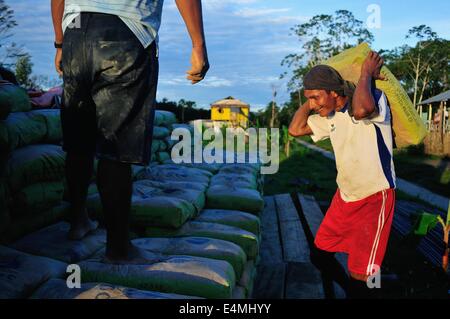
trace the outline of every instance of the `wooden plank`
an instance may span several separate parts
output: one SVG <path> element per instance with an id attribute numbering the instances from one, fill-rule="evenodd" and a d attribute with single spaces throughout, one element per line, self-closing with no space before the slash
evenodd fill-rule
<path id="1" fill-rule="evenodd" d="M 319 271 L 310 263 L 296 263 L 292 262 L 287 265 L 286 288 L 285 299 L 324 299 L 325 297 L 321 275 Z"/>
<path id="2" fill-rule="evenodd" d="M 281 195 L 275 195 L 275 201 L 280 224 L 280 228 L 282 243 L 284 261 L 289 262 L 309 262 L 309 246 L 300 221 L 297 210 L 289 194 L 285 194 Z"/>
<path id="3" fill-rule="evenodd" d="M 298 196 L 303 212 L 313 236 L 315 236 L 323 219 L 324 216 L 319 206 L 314 197 L 310 195 L 298 194 Z"/>
<path id="4" fill-rule="evenodd" d="M 290 194 L 280 194 L 274 196 L 277 210 L 280 222 L 287 221 L 299 221 L 300 219 L 296 208 L 295 207 L 294 203 L 292 201 Z"/>
<path id="5" fill-rule="evenodd" d="M 286 270 L 286 263 L 279 263 L 277 264 L 262 264 L 258 265 L 257 270 L 257 276 L 255 280 L 252 298 L 255 299 L 283 299 L 284 297 L 285 286 Z"/>
<path id="6" fill-rule="evenodd" d="M 278 219 L 276 210 L 275 201 L 274 197 L 270 196 L 264 198 L 265 202 L 265 207 L 261 215 L 261 238 L 260 253 L 261 263 L 279 263 L 283 262 L 283 257 L 278 224 Z"/>
<path id="7" fill-rule="evenodd" d="M 298 195 L 302 208 L 302 209 L 311 231 L 314 236 L 316 235 L 324 216 L 318 204 L 313 196 L 309 195 L 300 194 Z M 336 299 L 344 299 L 346 296 L 344 290 L 335 282 L 333 283 L 335 294 Z M 347 256 L 342 253 L 336 253 L 336 259 L 341 265 L 345 269 L 347 269 Z"/>
<path id="8" fill-rule="evenodd" d="M 246 289 L 238 285 L 234 288 L 231 299 L 241 300 L 242 299 L 247 299 L 246 293 Z"/>

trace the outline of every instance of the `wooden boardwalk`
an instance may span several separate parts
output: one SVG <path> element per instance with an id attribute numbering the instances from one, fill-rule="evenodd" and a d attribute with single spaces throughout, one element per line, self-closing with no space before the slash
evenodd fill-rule
<path id="1" fill-rule="evenodd" d="M 289 194 L 278 195 L 265 197 L 265 208 L 261 217 L 262 236 L 261 240 L 260 261 L 258 265 L 252 298 L 258 299 L 308 299 L 345 298 L 343 291 L 335 284 L 323 281 L 320 271 L 310 262 L 310 249 L 313 244 L 313 239 L 324 216 L 318 204 L 312 196 L 297 194 L 293 196 Z M 341 254 L 336 257 L 345 267 L 346 260 Z"/>

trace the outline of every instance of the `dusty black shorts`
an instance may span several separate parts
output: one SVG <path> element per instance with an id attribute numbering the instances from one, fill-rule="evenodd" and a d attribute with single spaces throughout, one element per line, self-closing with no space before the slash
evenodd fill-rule
<path id="1" fill-rule="evenodd" d="M 69 28 L 65 31 L 62 53 L 62 63 L 64 86 L 61 113 L 63 136 L 63 149 L 67 151 L 95 153 L 99 157 L 129 163 L 147 165 L 150 161 L 155 102 L 158 74 L 158 64 L 157 51 L 155 42 L 146 49 L 134 34 L 118 16 L 98 13 L 82 13 L 80 17 L 80 27 Z"/>

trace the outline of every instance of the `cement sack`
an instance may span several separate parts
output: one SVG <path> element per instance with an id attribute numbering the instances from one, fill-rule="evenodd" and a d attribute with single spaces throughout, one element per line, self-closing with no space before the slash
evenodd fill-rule
<path id="1" fill-rule="evenodd" d="M 154 126 L 153 129 L 153 139 L 157 139 L 161 140 L 166 138 L 167 137 L 171 134 L 170 130 L 166 127 L 162 126 Z"/>
<path id="2" fill-rule="evenodd" d="M 195 220 L 202 222 L 209 222 L 219 224 L 227 225 L 239 228 L 250 232 L 258 236 L 260 235 L 260 219 L 256 216 L 252 214 L 240 211 L 232 210 L 210 209 L 204 209 L 200 214 Z"/>
<path id="3" fill-rule="evenodd" d="M 60 109 L 40 109 L 31 111 L 29 113 L 38 116 L 43 116 L 45 120 L 47 128 L 47 132 L 45 138 L 41 143 L 47 143 L 52 144 L 54 143 L 59 144 L 62 140 L 62 129 L 60 115 Z"/>
<path id="4" fill-rule="evenodd" d="M 22 189 L 14 194 L 10 208 L 10 210 L 14 217 L 30 215 L 35 215 L 47 210 L 57 205 L 62 201 L 64 192 L 64 185 L 62 181 L 58 182 L 46 182 L 33 184 Z"/>
<path id="5" fill-rule="evenodd" d="M 152 142 L 151 149 L 151 153 L 152 155 L 157 153 L 159 151 L 160 147 L 160 141 L 156 139 L 153 139 Z"/>
<path id="6" fill-rule="evenodd" d="M 208 185 L 207 183 L 194 182 L 172 181 L 160 182 L 152 180 L 146 179 L 142 180 L 139 181 L 145 181 L 145 185 L 151 186 L 152 187 L 166 189 L 164 188 L 169 188 L 194 190 L 204 192 L 206 192 Z"/>
<path id="7" fill-rule="evenodd" d="M 157 152 L 156 154 L 156 158 L 159 163 L 163 163 L 171 158 L 171 155 L 167 152 Z"/>
<path id="8" fill-rule="evenodd" d="M 259 240 L 257 236 L 247 231 L 235 227 L 213 223 L 193 221 L 189 221 L 183 225 L 180 229 L 174 230 L 150 227 L 146 229 L 145 233 L 146 237 L 204 237 L 224 240 L 232 242 L 240 246 L 246 254 L 248 259 L 255 259 L 259 251 Z"/>
<path id="9" fill-rule="evenodd" d="M 164 182 L 171 181 L 194 182 L 206 183 L 209 184 L 210 178 L 212 174 L 206 171 L 189 168 L 180 166 L 169 165 L 157 165 L 155 166 L 151 166 L 135 171 L 134 177 L 138 180 L 143 179 L 147 179 L 151 180 Z"/>
<path id="10" fill-rule="evenodd" d="M 28 235 L 22 238 L 11 245 L 12 248 L 35 255 L 47 257 L 65 262 L 70 264 L 77 263 L 90 257 L 106 246 L 106 231 L 103 229 L 98 229 L 90 233 L 81 240 L 69 240 L 67 237 L 70 226 L 67 222 L 59 222 Z"/>
<path id="11" fill-rule="evenodd" d="M 82 283 L 81 288 L 73 289 L 68 288 L 67 285 L 66 280 L 56 279 L 51 279 L 34 292 L 30 299 L 111 299 L 191 299 L 201 299 L 183 295 L 162 293 L 151 291 L 147 291 L 101 283 Z"/>
<path id="12" fill-rule="evenodd" d="M 260 165 L 256 164 L 248 163 L 244 164 L 244 163 L 236 163 L 232 164 L 225 164 L 221 167 L 219 172 L 227 174 L 227 173 L 234 174 L 251 174 L 255 176 L 256 177 L 260 171 Z"/>
<path id="13" fill-rule="evenodd" d="M 133 184 L 133 193 L 139 196 L 148 198 L 163 197 L 171 197 L 175 198 L 182 199 L 192 204 L 196 209 L 196 215 L 204 208 L 206 200 L 204 190 L 199 190 L 172 185 L 168 183 L 160 183 L 154 182 L 150 180 L 141 180 L 137 181 Z"/>
<path id="14" fill-rule="evenodd" d="M 238 188 L 222 185 L 213 185 L 215 186 L 210 186 L 207 192 L 207 197 L 206 208 L 215 209 L 238 210 L 255 214 L 260 214 L 264 207 L 264 200 L 260 193 L 257 190 L 245 188 Z"/>
<path id="15" fill-rule="evenodd" d="M 7 242 L 12 242 L 20 239 L 38 230 L 66 219 L 69 217 L 70 209 L 69 210 L 70 205 L 66 202 L 60 202 L 62 203 L 44 212 L 35 215 L 31 215 L 15 218 L 8 228 L 2 236 Z"/>
<path id="16" fill-rule="evenodd" d="M 28 298 L 33 292 L 37 288 L 51 278 L 62 278 L 66 272 L 66 264 L 58 261 L 43 257 L 29 255 L 4 246 L 0 246 L 0 299 L 21 299 Z"/>
<path id="17" fill-rule="evenodd" d="M 165 255 L 187 255 L 227 261 L 233 266 L 238 280 L 240 279 L 247 260 L 245 252 L 243 251 L 241 247 L 231 242 L 222 240 L 202 237 L 181 237 L 177 238 L 143 238 L 133 240 L 133 244 L 148 251 Z"/>
<path id="18" fill-rule="evenodd" d="M 153 257 L 148 263 L 133 265 L 115 265 L 102 263 L 103 252 L 99 252 L 96 257 L 80 263 L 81 270 L 83 275 L 82 280 L 86 282 L 103 282 L 116 285 L 120 285 L 132 288 L 169 293 L 173 293 L 208 298 L 215 298 L 226 299 L 231 298 L 236 279 L 232 266 L 227 262 L 219 260 L 188 256 L 165 256 L 146 252 Z"/>
<path id="19" fill-rule="evenodd" d="M 409 97 L 399 82 L 387 67 L 383 66 L 381 73 L 388 81 L 376 81 L 376 87 L 385 93 L 391 107 L 393 128 L 395 135 L 395 142 L 398 147 L 404 147 L 410 145 L 415 145 L 421 143 L 427 133 L 425 125 L 415 109 Z M 361 71 L 361 67 L 364 61 L 371 49 L 367 43 L 363 43 L 358 46 L 347 50 L 331 58 L 323 63 L 336 69 L 345 80 L 357 83 L 359 79 Z"/>
<path id="20" fill-rule="evenodd" d="M 165 140 L 160 140 L 159 143 L 160 141 L 159 145 L 159 149 L 158 150 L 162 152 L 167 152 L 169 154 L 171 153 L 169 152 L 168 151 L 168 146 Z"/>
<path id="21" fill-rule="evenodd" d="M 41 115 L 37 115 L 30 112 L 19 112 L 17 113 L 12 113 L 4 120 L 0 122 L 0 150 L 5 151 L 11 151 L 20 147 L 44 142 L 47 132 L 47 125 L 45 117 Z"/>
<path id="22" fill-rule="evenodd" d="M 214 185 L 239 188 L 254 189 L 258 189 L 258 183 L 256 177 L 251 173 L 236 174 L 234 173 L 223 173 L 219 172 L 218 174 L 212 177 L 211 182 L 211 186 L 216 186 Z"/>
<path id="23" fill-rule="evenodd" d="M 257 273 L 255 263 L 255 261 L 253 260 L 247 262 L 244 268 L 243 274 L 239 281 L 238 282 L 238 286 L 243 287 L 245 291 L 245 296 L 246 298 L 250 298 L 252 294 L 253 290 L 254 283 Z"/>
<path id="24" fill-rule="evenodd" d="M 134 192 L 132 196 L 130 219 L 133 225 L 142 227 L 151 226 L 178 228 L 182 225 L 189 219 L 195 216 L 196 212 L 194 205 L 187 201 L 176 197 L 164 196 L 147 196 L 147 195 Z M 87 206 L 89 211 L 97 216 L 101 217 L 104 216 L 103 210 L 99 194 L 95 194 L 88 197 Z"/>
<path id="25" fill-rule="evenodd" d="M 155 112 L 154 123 L 155 126 L 163 126 L 170 127 L 177 122 L 177 119 L 174 113 L 167 111 L 160 110 L 156 110 Z"/>
<path id="26" fill-rule="evenodd" d="M 30 111 L 32 107 L 31 102 L 25 89 L 19 86 L 14 84 L 7 81 L 2 80 L 0 83 L 0 120 L 2 120 L 12 112 L 23 112 Z"/>
<path id="27" fill-rule="evenodd" d="M 214 163 L 209 164 L 205 163 L 184 163 L 176 164 L 171 160 L 168 161 L 164 162 L 164 164 L 167 164 L 176 165 L 188 168 L 193 168 L 207 171 L 213 174 L 217 174 L 222 166 L 224 164 Z"/>
<path id="28" fill-rule="evenodd" d="M 48 144 L 44 144 L 40 145 L 30 145 L 17 150 L 11 153 L 7 166 L 7 174 L 11 193 L 14 193 L 23 188 L 38 182 L 51 181 L 61 181 L 65 175 L 65 153 L 60 146 Z"/>

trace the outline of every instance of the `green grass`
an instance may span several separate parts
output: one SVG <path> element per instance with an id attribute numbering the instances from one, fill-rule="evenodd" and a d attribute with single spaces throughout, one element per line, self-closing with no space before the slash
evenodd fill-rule
<path id="1" fill-rule="evenodd" d="M 330 200 L 337 188 L 336 179 L 336 171 L 334 162 L 311 150 L 296 143 L 293 143 L 291 149 L 291 155 L 288 159 L 283 151 L 280 152 L 280 166 L 277 174 L 265 176 L 264 191 L 264 195 L 271 195 L 283 193 L 299 192 L 314 195 L 317 200 Z M 303 185 L 295 180 L 299 178 L 304 178 L 311 182 L 310 186 Z"/>
<path id="2" fill-rule="evenodd" d="M 301 193 L 313 195 L 318 201 L 331 201 L 332 198 L 337 188 L 336 179 L 337 172 L 333 161 L 297 143 L 293 143 L 291 149 L 291 155 L 288 159 L 282 150 L 280 153 L 280 167 L 278 173 L 273 175 L 268 175 L 265 177 L 264 194 L 270 196 L 270 195 L 288 193 Z M 396 192 L 396 198 L 400 200 L 406 200 L 428 205 L 432 205 L 432 203 L 428 203 L 416 197 L 407 194 L 397 189 Z M 309 181 L 311 185 L 304 185 L 301 181 L 298 184 L 298 178 L 302 178 Z"/>
<path id="3" fill-rule="evenodd" d="M 303 137 L 299 137 L 299 139 L 315 145 L 319 147 L 328 151 L 333 152 L 333 148 L 330 139 L 322 140 L 324 141 L 319 141 L 318 143 L 314 143 L 310 136 L 301 136 Z"/>
<path id="4" fill-rule="evenodd" d="M 394 163 L 397 176 L 423 187 L 433 192 L 450 198 L 450 170 L 447 166 L 448 160 L 433 156 L 429 156 L 412 154 L 407 151 L 399 150 L 394 153 Z M 436 166 L 430 164 L 430 161 L 437 162 Z"/>

